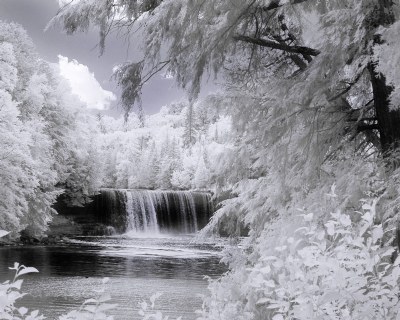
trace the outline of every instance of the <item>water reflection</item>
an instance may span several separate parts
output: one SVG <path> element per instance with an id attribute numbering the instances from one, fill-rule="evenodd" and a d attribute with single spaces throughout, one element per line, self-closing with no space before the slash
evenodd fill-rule
<path id="1" fill-rule="evenodd" d="M 120 307 L 114 313 L 117 319 L 141 319 L 137 314 L 137 304 L 158 291 L 164 292 L 156 306 L 167 315 L 184 315 L 186 319 L 195 319 L 193 311 L 201 306 L 200 295 L 206 293 L 207 283 L 203 276 L 217 277 L 227 269 L 219 263 L 218 251 L 214 245 L 206 244 L 190 244 L 185 238 L 148 239 L 84 238 L 86 239 L 76 239 L 72 242 L 57 246 L 45 246 L 0 248 L 0 281 L 10 279 L 13 274 L 8 268 L 15 260 L 27 266 L 33 266 L 39 269 L 40 273 L 25 276 L 24 291 L 30 294 L 24 298 L 24 304 L 33 309 L 39 308 L 48 318 L 53 318 L 78 306 L 86 299 L 93 295 L 92 289 L 98 287 L 102 277 L 110 277 L 109 290 L 114 300 Z"/>

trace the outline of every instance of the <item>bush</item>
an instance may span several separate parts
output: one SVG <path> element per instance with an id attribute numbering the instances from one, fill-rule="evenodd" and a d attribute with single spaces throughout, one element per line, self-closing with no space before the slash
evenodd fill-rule
<path id="1" fill-rule="evenodd" d="M 298 320 L 313 319 L 399 319 L 399 291 L 400 257 L 392 263 L 395 252 L 393 247 L 384 245 L 384 239 L 388 238 L 386 233 L 394 234 L 392 229 L 384 232 L 383 225 L 375 223 L 375 211 L 376 201 L 364 201 L 361 210 L 350 215 L 339 211 L 330 214 L 329 218 L 318 226 L 312 213 L 301 213 L 303 224 L 293 234 L 286 236 L 283 231 L 282 238 L 287 238 L 279 246 L 269 250 L 261 240 L 252 248 L 252 252 L 244 254 L 242 259 L 237 259 L 233 271 L 211 285 L 212 295 L 206 299 L 202 319 L 260 319 L 285 320 L 294 319 Z"/>

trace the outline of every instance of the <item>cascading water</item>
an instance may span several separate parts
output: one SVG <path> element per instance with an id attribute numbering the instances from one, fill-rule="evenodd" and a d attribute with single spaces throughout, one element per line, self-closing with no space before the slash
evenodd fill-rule
<path id="1" fill-rule="evenodd" d="M 113 226 L 119 233 L 128 232 L 133 232 L 156 233 L 163 232 L 186 233 L 194 233 L 206 225 L 212 213 L 210 194 L 205 192 L 175 191 L 162 191 L 140 190 L 118 189 L 101 189 L 99 195 L 95 196 L 93 204 L 98 220 L 104 224 Z"/>

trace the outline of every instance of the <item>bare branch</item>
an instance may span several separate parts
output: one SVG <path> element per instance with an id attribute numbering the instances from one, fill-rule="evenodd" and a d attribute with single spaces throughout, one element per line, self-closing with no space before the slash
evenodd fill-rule
<path id="1" fill-rule="evenodd" d="M 309 0 L 293 0 L 288 3 L 286 1 L 278 0 L 272 0 L 269 5 L 263 7 L 261 8 L 265 11 L 269 11 L 274 10 L 285 5 L 291 4 L 289 5 L 299 4 L 307 1 Z"/>
<path id="2" fill-rule="evenodd" d="M 170 62 L 170 60 L 166 60 L 168 61 L 164 61 L 160 62 L 154 67 L 145 75 L 142 78 L 142 82 L 140 83 L 140 87 L 141 87 L 156 74 L 165 68 Z"/>
<path id="3" fill-rule="evenodd" d="M 305 70 L 307 66 L 307 65 L 299 56 L 292 54 L 288 56 L 290 57 L 289 58 L 298 66 L 300 70 Z"/>
<path id="4" fill-rule="evenodd" d="M 257 38 L 241 35 L 238 35 L 234 36 L 235 41 L 236 40 L 254 44 L 261 46 L 266 47 L 273 49 L 281 50 L 287 52 L 301 54 L 303 55 L 316 56 L 320 54 L 320 51 L 318 50 L 303 46 L 299 46 L 295 45 L 294 46 L 290 46 L 286 44 L 276 42 L 259 38 Z"/>

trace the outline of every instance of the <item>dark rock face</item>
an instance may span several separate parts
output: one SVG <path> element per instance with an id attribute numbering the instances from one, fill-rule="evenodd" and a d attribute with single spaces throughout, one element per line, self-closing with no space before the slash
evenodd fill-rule
<path id="1" fill-rule="evenodd" d="M 83 207 L 67 207 L 60 201 L 56 204 L 55 208 L 60 214 L 73 220 L 80 228 L 82 234 L 89 235 L 111 235 L 115 233 L 119 234 L 131 231 L 136 232 L 145 232 L 155 233 L 162 232 L 185 233 L 193 233 L 204 227 L 208 222 L 213 212 L 210 194 L 205 192 L 173 191 L 132 190 L 122 189 L 101 189 L 98 195 L 93 196 L 92 202 Z"/>

